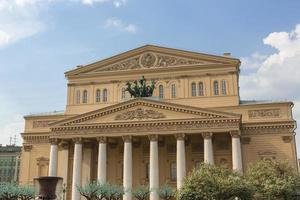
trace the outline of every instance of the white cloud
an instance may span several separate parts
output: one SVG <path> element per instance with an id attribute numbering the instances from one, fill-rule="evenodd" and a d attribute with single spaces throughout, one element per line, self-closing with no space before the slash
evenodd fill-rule
<path id="1" fill-rule="evenodd" d="M 256 70 L 255 71 L 241 75 L 240 78 L 241 95 L 242 99 L 262 99 L 285 100 L 294 101 L 295 105 L 293 110 L 294 116 L 298 123 L 298 128 L 300 125 L 300 55 L 300 23 L 295 28 L 295 29 L 289 32 L 274 32 L 269 34 L 263 41 L 265 45 L 268 45 L 276 49 L 276 52 L 265 57 L 253 56 L 241 59 L 247 62 L 242 63 L 242 69 L 247 69 L 251 68 Z M 298 143 L 298 147 L 300 147 L 300 137 L 297 135 Z M 298 152 L 300 152 L 300 148 L 298 148 Z"/>
<path id="2" fill-rule="evenodd" d="M 44 5 L 48 4 L 52 0 L 0 0 L 0 47 L 3 47 L 13 43 L 23 38 L 29 37 L 38 33 L 45 29 L 45 25 L 43 23 L 40 18 L 40 12 Z"/>
<path id="3" fill-rule="evenodd" d="M 262 64 L 258 67 L 255 62 L 249 65 L 255 66 L 258 69 L 253 73 L 241 75 L 241 95 L 245 98 L 256 98 L 271 99 L 269 98 L 282 99 L 288 98 L 291 99 L 300 99 L 300 91 L 299 93 L 300 84 L 300 23 L 295 29 L 289 33 L 287 32 L 275 32 L 270 34 L 263 40 L 265 44 L 274 47 L 277 51 L 276 53 L 269 55 L 264 59 L 258 61 Z M 242 69 L 244 68 L 244 64 L 242 62 Z M 251 57 L 247 59 L 251 61 Z"/>
<path id="4" fill-rule="evenodd" d="M 124 31 L 131 33 L 136 33 L 137 31 L 137 27 L 133 24 L 125 24 L 122 20 L 115 18 L 109 18 L 111 19 L 107 19 L 104 26 L 106 28 L 114 28 L 119 30 Z"/>
<path id="5" fill-rule="evenodd" d="M 126 0 L 81 0 L 82 3 L 86 5 L 92 5 L 98 3 L 112 3 L 115 7 L 119 8 L 121 6 L 126 4 Z"/>

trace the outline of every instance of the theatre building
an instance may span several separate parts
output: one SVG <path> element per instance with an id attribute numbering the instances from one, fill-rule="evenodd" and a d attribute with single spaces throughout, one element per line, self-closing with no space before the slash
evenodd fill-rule
<path id="1" fill-rule="evenodd" d="M 226 166 L 242 173 L 246 171 L 250 163 L 263 159 L 286 160 L 296 169 L 297 165 L 295 139 L 295 122 L 292 115 L 293 102 L 246 101 L 239 98 L 239 82 L 240 60 L 226 54 L 219 56 L 162 47 L 147 45 L 94 63 L 77 67 L 65 73 L 67 81 L 67 99 L 65 111 L 25 116 L 25 129 L 22 135 L 24 142 L 21 156 L 20 183 L 32 185 L 36 176 L 62 176 L 67 187 L 67 199 L 78 200 L 80 196 L 75 186 L 95 180 L 123 185 L 126 191 L 123 199 L 132 200 L 130 189 L 142 184 L 147 184 L 152 188 L 151 199 L 158 200 L 156 188 L 165 183 L 178 188 L 182 186 L 184 178 L 191 170 L 200 166 L 201 162 Z M 131 98 L 126 90 L 126 83 L 138 80 L 143 76 L 149 81 L 155 80 L 156 87 L 152 97 L 142 98 Z"/>

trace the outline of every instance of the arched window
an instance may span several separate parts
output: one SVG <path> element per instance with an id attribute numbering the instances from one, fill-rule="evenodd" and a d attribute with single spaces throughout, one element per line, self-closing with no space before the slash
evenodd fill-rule
<path id="1" fill-rule="evenodd" d="M 76 104 L 80 104 L 80 90 L 77 90 L 76 93 Z"/>
<path id="2" fill-rule="evenodd" d="M 196 83 L 192 83 L 191 86 L 191 94 L 192 96 L 196 96 Z"/>
<path id="3" fill-rule="evenodd" d="M 126 95 L 126 88 L 122 88 L 121 95 L 121 99 L 125 99 Z"/>
<path id="4" fill-rule="evenodd" d="M 159 98 L 163 99 L 164 97 L 164 90 L 163 85 L 159 85 Z"/>
<path id="5" fill-rule="evenodd" d="M 214 81 L 213 83 L 214 89 L 214 95 L 219 95 L 219 88 L 218 81 Z"/>
<path id="6" fill-rule="evenodd" d="M 106 93 L 108 93 L 106 88 L 105 90 L 104 88 L 103 93 L 103 102 L 107 102 L 108 100 L 108 94 Z"/>
<path id="7" fill-rule="evenodd" d="M 201 96 L 204 96 L 204 83 L 203 82 L 199 82 L 199 86 L 198 90 L 199 94 L 197 95 Z"/>
<path id="8" fill-rule="evenodd" d="M 177 85 L 173 84 L 171 86 L 171 96 L 172 98 L 176 98 L 176 86 Z"/>
<path id="9" fill-rule="evenodd" d="M 98 89 L 96 91 L 96 102 L 100 102 L 101 100 L 101 91 L 102 90 Z"/>
<path id="10" fill-rule="evenodd" d="M 222 89 L 222 95 L 226 95 L 227 91 L 226 93 L 226 81 L 224 80 L 223 79 L 221 83 Z"/>
<path id="11" fill-rule="evenodd" d="M 87 90 L 84 90 L 83 92 L 82 103 L 87 103 L 88 98 L 88 94 Z"/>
<path id="12" fill-rule="evenodd" d="M 170 167 L 170 175 L 171 181 L 176 181 L 177 179 L 177 169 L 176 162 L 171 162 Z"/>

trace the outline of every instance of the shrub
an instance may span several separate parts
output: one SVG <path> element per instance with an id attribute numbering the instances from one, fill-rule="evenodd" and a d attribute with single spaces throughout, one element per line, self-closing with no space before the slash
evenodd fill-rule
<path id="1" fill-rule="evenodd" d="M 165 200 L 169 200 L 173 198 L 173 196 L 174 198 L 176 193 L 174 189 L 166 184 L 163 184 L 165 185 L 160 186 L 158 190 L 158 193 L 160 198 Z"/>
<path id="2" fill-rule="evenodd" d="M 234 199 L 237 197 L 244 200 L 253 199 L 254 189 L 243 177 L 242 175 L 229 169 L 223 167 L 219 167 L 206 164 L 202 164 L 199 170 L 194 170 L 190 175 L 185 178 L 184 184 L 182 188 L 179 192 L 178 197 L 181 200 L 225 200 Z"/>
<path id="3" fill-rule="evenodd" d="M 133 190 L 132 194 L 136 199 L 140 200 L 144 200 L 148 199 L 150 193 L 149 186 L 138 186 Z"/>

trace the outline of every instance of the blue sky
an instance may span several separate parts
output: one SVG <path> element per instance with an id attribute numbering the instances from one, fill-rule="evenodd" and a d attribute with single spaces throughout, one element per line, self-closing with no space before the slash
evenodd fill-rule
<path id="1" fill-rule="evenodd" d="M 296 103 L 294 116 L 300 121 L 300 93 L 298 89 L 300 85 L 300 70 L 298 66 L 300 59 L 300 1 L 292 0 L 253 0 L 249 1 L 235 0 L 218 1 L 214 0 L 189 1 L 166 0 L 162 1 L 154 0 L 149 1 L 133 0 L 0 0 L 0 71 L 1 77 L 0 92 L 0 139 L 3 144 L 8 143 L 10 136 L 17 135 L 23 131 L 23 115 L 36 112 L 63 110 L 66 102 L 66 81 L 64 77 L 64 72 L 78 65 L 90 63 L 145 44 L 153 44 L 213 54 L 221 55 L 225 52 L 230 52 L 233 56 L 241 59 L 243 63 L 241 69 L 241 95 L 243 99 L 256 99 L 291 100 Z"/>

